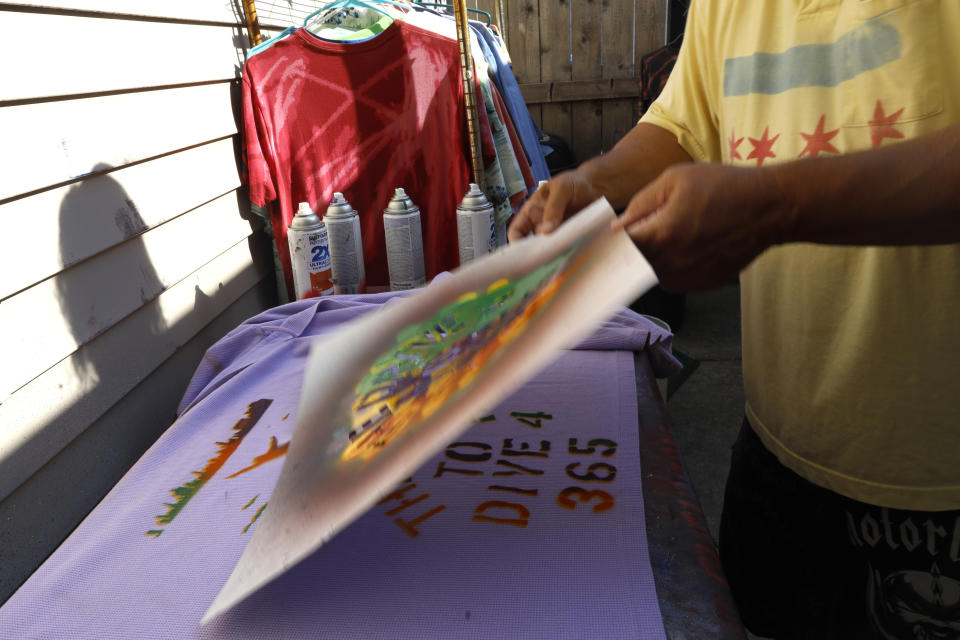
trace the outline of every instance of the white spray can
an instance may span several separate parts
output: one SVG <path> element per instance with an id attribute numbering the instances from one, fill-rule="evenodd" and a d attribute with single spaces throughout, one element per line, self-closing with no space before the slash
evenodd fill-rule
<path id="1" fill-rule="evenodd" d="M 383 218 L 390 285 L 392 291 L 405 290 L 420 287 L 425 284 L 425 273 L 420 210 L 405 192 L 403 188 L 396 188 L 394 195 L 383 213 Z"/>
<path id="2" fill-rule="evenodd" d="M 365 272 L 359 215 L 345 199 L 342 193 L 335 192 L 334 197 L 327 209 L 323 219 L 326 225 L 329 238 L 333 279 L 336 294 L 354 294 L 362 292 L 365 285 Z"/>
<path id="3" fill-rule="evenodd" d="M 312 210 L 308 202 L 301 202 L 297 211 L 287 231 L 287 236 L 290 253 L 295 300 L 317 296 L 331 295 L 335 291 L 332 283 L 331 264 L 327 231 L 325 225 Z"/>
<path id="4" fill-rule="evenodd" d="M 471 183 L 468 191 L 461 202 L 457 207 L 457 223 L 460 265 L 465 264 L 487 253 L 493 252 L 497 246 L 497 234 L 494 207 L 485 196 L 477 184 Z"/>

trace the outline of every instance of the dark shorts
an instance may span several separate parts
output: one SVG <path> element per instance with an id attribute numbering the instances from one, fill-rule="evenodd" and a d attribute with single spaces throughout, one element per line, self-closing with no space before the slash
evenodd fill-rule
<path id="1" fill-rule="evenodd" d="M 754 634 L 781 639 L 858 639 L 960 640 L 960 511 L 926 512 L 881 508 L 844 497 L 809 482 L 782 465 L 745 422 L 733 449 L 719 536 L 721 560 L 745 626 Z"/>

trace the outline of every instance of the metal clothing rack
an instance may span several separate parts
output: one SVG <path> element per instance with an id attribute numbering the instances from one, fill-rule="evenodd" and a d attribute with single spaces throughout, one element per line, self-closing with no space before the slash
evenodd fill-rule
<path id="1" fill-rule="evenodd" d="M 476 82 L 469 35 L 468 11 L 465 0 L 452 0 L 456 25 L 458 43 L 460 54 L 460 68 L 465 98 L 465 105 L 473 182 L 483 187 L 485 186 L 484 171 L 480 141 L 480 129 Z M 249 39 L 252 47 L 259 44 L 263 41 L 254 0 L 243 0 L 242 6 Z M 496 4 L 501 25 L 503 21 L 502 3 L 498 0 Z"/>
<path id="2" fill-rule="evenodd" d="M 458 42 L 461 60 L 461 77 L 463 84 L 465 99 L 468 134 L 471 154 L 471 161 L 473 181 L 482 188 L 485 186 L 484 173 L 479 134 L 479 114 L 477 104 L 475 70 L 472 56 L 469 26 L 466 4 L 466 0 L 453 0 L 455 15 Z"/>

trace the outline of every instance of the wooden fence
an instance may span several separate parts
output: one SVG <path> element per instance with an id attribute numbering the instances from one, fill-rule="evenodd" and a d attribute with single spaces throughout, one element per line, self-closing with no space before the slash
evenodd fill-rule
<path id="1" fill-rule="evenodd" d="M 664 44 L 667 0 L 502 0 L 503 26 L 514 69 L 530 111 L 542 130 L 564 139 L 581 161 L 608 149 L 633 126 L 637 118 L 639 61 L 642 56 Z M 324 4 L 318 0 L 257 0 L 256 7 L 267 37 L 289 24 L 300 24 L 304 15 Z M 488 12 L 496 24 L 500 23 L 496 0 L 467 0 L 468 6 Z"/>
<path id="2" fill-rule="evenodd" d="M 566 140 L 581 161 L 607 150 L 633 126 L 637 118 L 639 61 L 641 56 L 665 44 L 666 0 L 502 0 L 508 48 L 512 56 L 514 69 L 530 111 L 543 130 Z M 495 0 L 468 0 L 468 4 L 494 14 Z"/>

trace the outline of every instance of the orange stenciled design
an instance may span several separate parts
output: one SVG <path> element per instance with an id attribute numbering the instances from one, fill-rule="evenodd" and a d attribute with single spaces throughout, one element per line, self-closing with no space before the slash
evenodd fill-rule
<path id="1" fill-rule="evenodd" d="M 244 528 L 240 534 L 245 534 L 260 517 L 268 505 L 270 503 L 264 503 L 255 513 L 251 520 Z"/>
<path id="2" fill-rule="evenodd" d="M 286 454 L 289 446 L 289 441 L 279 446 L 275 436 L 270 436 L 267 452 L 253 458 L 252 464 L 226 477 L 230 479 L 252 470 L 272 460 L 280 458 Z"/>
<path id="3" fill-rule="evenodd" d="M 602 490 L 586 490 L 579 487 L 567 487 L 558 494 L 557 499 L 558 505 L 564 508 L 572 510 L 576 508 L 577 502 L 572 499 L 571 496 L 577 496 L 579 502 L 585 504 L 596 498 L 600 501 L 592 507 L 592 513 L 600 513 L 611 509 L 614 505 L 614 499 L 612 495 Z"/>
<path id="4" fill-rule="evenodd" d="M 371 369 L 371 373 L 357 386 L 349 444 L 340 456 L 342 460 L 371 459 L 386 445 L 412 425 L 431 416 L 448 403 L 454 395 L 473 381 L 485 364 L 521 336 L 534 316 L 553 299 L 564 284 L 585 260 L 583 256 L 572 257 L 568 253 L 516 282 L 503 280 L 493 283 L 484 293 L 469 293 L 441 310 L 430 320 L 399 334 L 397 348 L 384 356 Z"/>
<path id="5" fill-rule="evenodd" d="M 524 506 L 517 503 L 513 503 L 497 500 L 491 500 L 478 505 L 475 509 L 472 520 L 475 522 L 486 522 L 514 526 L 523 528 L 527 527 L 528 522 L 530 515 L 530 511 Z M 517 517 L 512 518 L 491 516 L 485 513 L 490 509 L 499 509 L 512 510 Z"/>
<path id="6" fill-rule="evenodd" d="M 446 509 L 446 505 L 439 505 L 426 512 L 408 521 L 401 518 L 395 518 L 394 523 L 402 529 L 409 537 L 416 537 L 420 533 L 417 527 L 430 518 Z"/>
<path id="7" fill-rule="evenodd" d="M 156 523 L 162 526 L 169 525 L 200 490 L 223 466 L 238 448 L 243 440 L 262 417 L 273 401 L 269 399 L 260 399 L 248 405 L 246 414 L 233 425 L 231 437 L 224 442 L 216 442 L 217 451 L 214 457 L 210 458 L 200 471 L 193 471 L 194 479 L 170 491 L 175 499 L 173 503 L 166 503 L 167 510 L 164 514 L 156 516 Z M 148 532 L 152 537 L 157 537 L 162 533 L 162 529 Z"/>
<path id="8" fill-rule="evenodd" d="M 378 501 L 376 505 L 381 506 L 395 501 L 399 503 L 384 514 L 389 517 L 394 516 L 430 498 L 430 494 L 424 493 L 414 498 L 407 498 L 406 494 L 418 486 L 414 483 L 410 483 L 405 486 L 399 488 Z M 410 519 L 395 518 L 393 522 L 412 538 L 420 534 L 418 527 L 427 520 L 446 509 L 446 505 L 438 505 Z"/>

